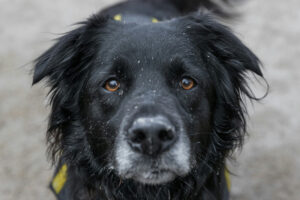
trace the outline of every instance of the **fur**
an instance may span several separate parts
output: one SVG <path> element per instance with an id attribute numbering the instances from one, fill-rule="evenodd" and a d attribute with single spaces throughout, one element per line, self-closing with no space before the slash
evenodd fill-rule
<path id="1" fill-rule="evenodd" d="M 175 0 L 134 0 L 121 3 L 100 12 L 81 23 L 79 27 L 63 36 L 48 50 L 37 59 L 34 70 L 33 85 L 46 78 L 51 97 L 51 110 L 47 135 L 49 151 L 54 163 L 60 162 L 68 164 L 68 180 L 66 185 L 67 195 L 65 199 L 87 200 L 106 199 L 124 200 L 185 199 L 192 200 L 227 199 L 227 189 L 224 177 L 225 161 L 237 147 L 242 146 L 246 128 L 244 97 L 254 100 L 258 100 L 251 91 L 246 80 L 249 72 L 263 78 L 259 60 L 230 30 L 215 19 L 214 14 L 225 16 L 223 9 L 211 1 L 202 0 L 179 1 Z M 189 172 L 169 182 L 161 184 L 143 184 L 131 178 L 125 178 L 117 172 L 115 164 L 116 154 L 121 132 L 121 123 L 137 116 L 135 112 L 144 113 L 162 112 L 182 128 L 182 133 L 186 138 L 182 144 L 189 145 L 189 151 L 190 168 Z M 156 82 L 149 84 L 144 82 L 145 78 L 139 82 L 137 76 L 131 75 L 131 86 L 120 90 L 118 95 L 113 96 L 102 91 L 100 92 L 102 77 L 116 61 L 118 66 L 128 65 L 120 58 L 115 56 L 123 53 L 130 64 L 137 57 L 136 68 L 123 72 L 128 75 L 133 71 Z M 196 77 L 197 87 L 189 93 L 178 93 L 178 88 L 173 89 L 166 83 L 181 75 L 181 67 L 172 75 L 164 76 L 172 72 L 162 72 L 162 63 L 168 62 L 171 55 L 177 55 L 172 62 L 175 65 L 186 65 Z M 158 105 L 150 108 L 139 108 L 134 112 L 134 107 L 150 99 Z M 113 16 L 120 13 L 131 18 L 125 23 L 113 20 Z M 140 19 L 155 17 L 161 21 L 156 24 L 140 22 Z M 195 12 L 198 8 L 207 9 L 212 12 Z M 142 67 L 148 73 L 140 71 Z M 145 94 L 144 99 L 139 93 Z M 155 91 L 155 95 L 148 91 Z M 185 157 L 186 153 L 179 154 Z"/>

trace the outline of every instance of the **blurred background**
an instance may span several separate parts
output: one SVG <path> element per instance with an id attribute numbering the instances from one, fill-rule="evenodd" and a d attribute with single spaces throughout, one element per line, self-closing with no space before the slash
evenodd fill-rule
<path id="1" fill-rule="evenodd" d="M 259 57 L 264 65 L 264 73 L 271 87 L 270 92 L 266 99 L 250 107 L 249 132 L 243 151 L 236 153 L 236 162 L 230 163 L 230 170 L 236 174 L 232 179 L 232 200 L 251 200 L 255 199 L 264 200 L 300 200 L 300 89 L 300 0 L 250 0 L 239 9 L 244 14 L 230 25 L 235 32 Z M 54 200 L 52 193 L 47 189 L 53 170 L 50 163 L 46 158 L 45 134 L 49 109 L 46 98 L 47 88 L 42 84 L 32 87 L 30 70 L 34 59 L 47 49 L 60 34 L 72 29 L 71 24 L 83 20 L 99 10 L 116 2 L 116 0 L 53 0 L 49 1 L 41 0 L 0 0 L 0 200 L 33 199 Z"/>

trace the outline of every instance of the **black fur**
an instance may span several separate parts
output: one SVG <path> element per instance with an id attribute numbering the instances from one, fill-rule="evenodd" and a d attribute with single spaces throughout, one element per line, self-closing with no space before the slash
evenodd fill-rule
<path id="1" fill-rule="evenodd" d="M 46 77 L 51 90 L 51 111 L 47 136 L 49 151 L 54 161 L 60 160 L 68 165 L 67 199 L 114 199 L 118 200 L 187 199 L 226 199 L 227 188 L 224 178 L 225 159 L 238 147 L 242 145 L 246 127 L 245 115 L 246 111 L 243 101 L 244 96 L 256 100 L 246 81 L 248 71 L 263 78 L 258 58 L 225 26 L 217 22 L 211 14 L 200 12 L 181 16 L 196 10 L 200 7 L 205 7 L 220 15 L 225 13 L 220 7 L 208 0 L 188 1 L 171 0 L 167 1 L 157 0 L 132 0 L 107 9 L 81 23 L 80 27 L 66 34 L 58 39 L 57 43 L 37 59 L 34 71 L 33 85 Z M 130 179 L 124 179 L 108 166 L 113 153 L 115 134 L 121 119 L 121 113 L 110 126 L 106 123 L 113 113 L 117 112 L 117 105 L 124 106 L 122 98 L 110 97 L 110 102 L 99 95 L 95 83 L 99 81 L 97 76 L 111 61 L 116 52 L 126 52 L 127 58 L 139 57 L 155 54 L 155 65 L 160 65 L 179 48 L 184 55 L 184 60 L 195 72 L 203 75 L 203 83 L 199 83 L 199 91 L 194 91 L 193 96 L 169 95 L 191 107 L 196 111 L 186 111 L 195 121 L 182 117 L 188 127 L 188 132 L 203 132 L 202 136 L 190 134 L 195 163 L 189 174 L 162 185 L 145 185 Z M 127 23 L 117 22 L 112 19 L 114 15 L 123 12 L 125 17 L 132 15 L 137 17 Z M 139 22 L 139 17 L 154 17 L 166 21 L 156 24 L 144 24 Z M 143 46 L 146 51 L 134 52 L 125 50 L 130 46 Z M 149 32 L 157 37 L 158 43 L 147 40 Z M 135 40 L 127 45 L 126 40 L 132 34 L 136 34 Z M 118 45 L 118 41 L 124 40 L 125 45 Z M 171 90 L 164 84 L 161 89 Z M 165 99 L 172 98 L 167 95 L 160 97 Z M 100 104 L 95 106 L 95 98 Z M 155 51 L 148 49 L 150 45 Z M 145 58 L 146 63 L 152 62 Z M 124 89 L 124 93 L 131 91 Z M 114 49 L 115 45 L 121 48 Z M 124 98 L 129 98 L 125 93 Z"/>

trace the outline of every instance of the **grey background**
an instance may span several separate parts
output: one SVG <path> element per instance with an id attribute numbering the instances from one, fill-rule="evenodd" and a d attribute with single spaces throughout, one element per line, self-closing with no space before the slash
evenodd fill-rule
<path id="1" fill-rule="evenodd" d="M 250 0 L 247 4 L 239 8 L 245 15 L 231 24 L 236 33 L 261 59 L 265 67 L 264 72 L 271 86 L 270 95 L 260 103 L 250 107 L 249 134 L 242 152 L 236 154 L 237 162 L 230 163 L 230 169 L 238 175 L 232 178 L 232 199 L 240 199 L 244 200 L 263 199 L 279 200 L 283 199 L 300 200 L 300 145 L 300 127 L 299 123 L 300 117 L 299 93 L 300 75 L 299 61 L 300 53 L 300 0 Z M 46 158 L 45 134 L 47 117 L 49 110 L 45 97 L 47 89 L 41 84 L 31 88 L 31 77 L 29 73 L 32 66 L 31 61 L 50 46 L 59 33 L 65 32 L 71 29 L 71 24 L 82 20 L 104 7 L 114 3 L 116 1 L 102 0 L 54 0 L 50 1 L 40 0 L 0 0 L 0 196 L 0 200 L 31 199 L 54 200 L 53 196 L 47 188 L 53 170 Z M 262 89 L 257 88 L 256 92 L 261 93 Z"/>

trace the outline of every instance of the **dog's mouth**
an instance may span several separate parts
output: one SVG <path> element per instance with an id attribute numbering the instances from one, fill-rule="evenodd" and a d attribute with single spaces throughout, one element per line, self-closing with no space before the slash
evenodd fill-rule
<path id="1" fill-rule="evenodd" d="M 180 177 L 184 176 L 188 174 L 190 170 L 190 166 L 188 162 L 184 162 L 180 163 L 177 159 L 172 159 L 177 156 L 170 153 L 169 155 L 165 155 L 155 159 L 148 159 L 141 155 L 134 155 L 135 159 L 129 161 L 130 164 L 126 166 L 125 165 L 121 166 L 119 165 L 116 169 L 119 176 L 125 179 L 130 179 L 138 182 L 144 184 L 151 185 L 155 185 L 164 184 L 173 181 L 176 177 L 180 176 Z M 184 159 L 182 156 L 182 162 Z"/>
<path id="2" fill-rule="evenodd" d="M 128 174 L 132 179 L 141 183 L 153 185 L 162 184 L 169 182 L 175 179 L 176 175 L 175 173 L 170 170 L 164 169 L 149 169 L 151 170 L 136 171 L 133 176 Z"/>

